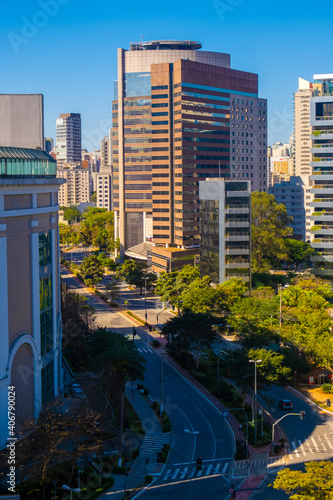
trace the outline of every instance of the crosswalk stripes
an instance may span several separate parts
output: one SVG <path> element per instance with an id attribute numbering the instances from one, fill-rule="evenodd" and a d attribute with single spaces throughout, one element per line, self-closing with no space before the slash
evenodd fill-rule
<path id="1" fill-rule="evenodd" d="M 149 353 L 153 353 L 153 352 L 150 348 L 138 347 L 138 351 L 141 352 Z"/>
<path id="2" fill-rule="evenodd" d="M 149 436 L 145 436 L 140 448 L 140 452 L 139 452 L 141 455 L 146 453 L 147 452 L 154 452 L 154 451 L 158 452 L 163 448 L 163 444 L 168 444 L 169 442 L 169 435 L 162 434 L 162 435 Z"/>
<path id="3" fill-rule="evenodd" d="M 167 470 L 162 480 L 164 481 L 187 480 L 191 478 L 199 478 L 205 476 L 210 476 L 218 474 L 216 473 L 224 474 L 226 473 L 229 466 L 230 466 L 230 462 L 223 462 L 217 463 L 216 462 L 209 464 L 205 464 L 201 470 L 197 471 L 194 463 L 185 467 L 179 467 L 175 466 Z"/>
<path id="4" fill-rule="evenodd" d="M 291 441 L 291 446 L 289 449 L 290 458 L 292 459 L 296 457 L 299 458 L 302 456 L 307 456 L 310 454 L 331 452 L 333 449 L 333 434 L 324 434 L 319 436 L 311 436 L 304 441 L 298 440 Z"/>

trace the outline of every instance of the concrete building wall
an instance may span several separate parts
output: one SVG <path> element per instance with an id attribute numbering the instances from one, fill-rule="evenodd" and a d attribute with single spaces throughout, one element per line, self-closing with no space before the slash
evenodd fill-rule
<path id="1" fill-rule="evenodd" d="M 0 94 L 0 146 L 31 148 L 35 149 L 37 148 L 44 149 L 44 121 L 43 98 L 43 94 Z"/>
<path id="2" fill-rule="evenodd" d="M 17 422 L 22 418 L 38 416 L 45 393 L 45 383 L 43 391 L 42 373 L 49 366 L 53 384 L 48 396 L 55 397 L 61 390 L 61 363 L 60 359 L 61 339 L 61 329 L 59 292 L 58 217 L 57 193 L 61 181 L 55 178 L 2 178 L 0 184 L 0 311 L 1 323 L 0 378 L 0 404 L 4 409 L 9 385 L 16 385 Z M 43 353 L 41 342 L 41 280 L 44 275 L 50 276 L 52 281 L 52 293 L 50 297 L 52 309 L 52 341 L 46 353 Z M 51 240 L 51 264 L 43 267 L 40 264 L 40 237 L 46 233 Z M 6 412 L 0 412 L 0 446 L 4 446 L 8 433 L 8 421 Z M 13 203 L 15 197 L 26 202 Z M 38 206 L 38 198 L 44 201 L 43 206 Z M 44 205 L 48 198 L 49 206 Z M 11 202 L 6 202 L 7 196 Z"/>

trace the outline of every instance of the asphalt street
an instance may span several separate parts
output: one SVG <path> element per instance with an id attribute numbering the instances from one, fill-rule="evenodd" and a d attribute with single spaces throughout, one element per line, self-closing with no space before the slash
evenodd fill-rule
<path id="1" fill-rule="evenodd" d="M 144 384 L 149 389 L 151 399 L 161 401 L 162 387 L 161 373 L 163 361 L 163 405 L 170 418 L 173 428 L 171 443 L 171 453 L 168 461 L 162 473 L 154 484 L 143 496 L 148 497 L 154 497 L 163 500 L 169 499 L 171 494 L 180 500 L 189 496 L 193 500 L 203 499 L 206 495 L 212 500 L 227 497 L 230 484 L 228 480 L 233 464 L 232 458 L 234 447 L 233 438 L 227 423 L 216 409 L 187 381 L 157 353 L 147 343 L 147 333 L 137 328 L 138 336 L 135 341 L 140 352 L 147 359 Z M 96 312 L 95 326 L 104 326 L 132 338 L 132 324 L 117 311 L 111 309 L 82 286 L 79 286 L 77 280 L 71 277 L 65 269 L 61 273 L 63 279 L 71 290 L 85 295 L 89 304 L 95 308 Z M 204 466 L 202 472 L 195 471 L 195 462 L 198 457 L 202 458 Z"/>

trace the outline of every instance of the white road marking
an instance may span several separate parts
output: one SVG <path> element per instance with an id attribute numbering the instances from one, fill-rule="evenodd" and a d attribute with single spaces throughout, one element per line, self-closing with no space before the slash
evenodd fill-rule
<path id="1" fill-rule="evenodd" d="M 207 469 L 205 476 L 206 474 L 206 476 L 209 475 L 212 468 L 212 465 L 209 465 Z"/>
<path id="2" fill-rule="evenodd" d="M 178 474 L 178 473 L 180 470 L 181 469 L 177 468 L 174 473 L 172 477 L 172 480 L 174 480 Z"/>
<path id="3" fill-rule="evenodd" d="M 300 455 L 296 450 L 296 446 L 295 442 L 292 441 L 291 443 L 294 449 L 294 451 L 297 457 L 300 457 Z"/>
<path id="4" fill-rule="evenodd" d="M 310 438 L 312 441 L 315 448 L 318 453 L 319 453 L 319 450 L 315 441 L 313 437 L 310 437 Z"/>
<path id="5" fill-rule="evenodd" d="M 303 455 L 306 455 L 307 453 L 301 441 L 299 439 L 298 441 L 300 450 L 302 451 Z"/>
<path id="6" fill-rule="evenodd" d="M 183 479 L 185 476 L 188 470 L 188 466 L 187 468 L 186 466 L 181 474 L 180 478 Z"/>
<path id="7" fill-rule="evenodd" d="M 171 472 L 171 469 L 169 469 L 164 477 L 164 480 L 167 480 L 168 477 Z"/>
<path id="8" fill-rule="evenodd" d="M 223 475 L 226 471 L 229 464 L 227 463 L 226 462 L 222 471 L 222 473 Z M 220 465 L 219 463 L 217 468 L 216 466 L 217 471 Z"/>
<path id="9" fill-rule="evenodd" d="M 330 451 L 326 449 L 326 445 L 325 444 L 322 440 L 322 437 L 320 436 L 318 436 L 318 439 L 322 448 L 322 451 L 327 452 L 325 451 Z"/>
<path id="10" fill-rule="evenodd" d="M 330 449 L 333 449 L 333 445 L 332 444 L 329 440 L 326 434 L 325 436 L 324 436 L 327 442 Z"/>

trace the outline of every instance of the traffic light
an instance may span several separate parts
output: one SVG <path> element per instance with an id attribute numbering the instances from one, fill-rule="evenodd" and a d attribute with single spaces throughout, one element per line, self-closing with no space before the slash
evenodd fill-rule
<path id="1" fill-rule="evenodd" d="M 331 407 L 331 400 L 329 399 L 327 399 L 326 402 L 327 407 Z"/>
<path id="2" fill-rule="evenodd" d="M 197 466 L 196 464 L 196 469 L 197 471 L 201 471 L 202 469 L 202 458 L 200 457 L 198 458 L 197 458 L 196 462 Z"/>
<path id="3" fill-rule="evenodd" d="M 300 419 L 303 420 L 305 419 L 305 411 L 301 411 L 300 414 Z"/>

